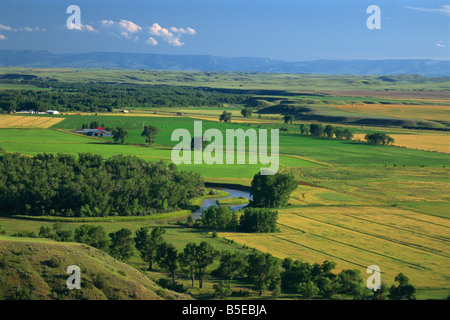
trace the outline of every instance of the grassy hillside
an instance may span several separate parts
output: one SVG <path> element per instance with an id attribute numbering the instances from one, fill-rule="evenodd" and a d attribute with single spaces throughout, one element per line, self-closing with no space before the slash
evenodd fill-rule
<path id="1" fill-rule="evenodd" d="M 15 238 L 0 236 L 0 292 L 0 299 L 37 299 L 41 300 L 54 299 L 62 300 L 81 299 L 92 299 L 101 300 L 105 299 L 136 300 L 144 299 L 148 300 L 167 299 L 189 299 L 189 296 L 172 292 L 160 287 L 135 268 L 114 259 L 105 253 L 89 246 L 76 243 L 64 243 L 41 239 Z M 66 285 L 67 278 L 71 275 L 66 273 L 66 268 L 71 265 L 78 265 L 81 270 L 81 290 L 69 290 Z"/>

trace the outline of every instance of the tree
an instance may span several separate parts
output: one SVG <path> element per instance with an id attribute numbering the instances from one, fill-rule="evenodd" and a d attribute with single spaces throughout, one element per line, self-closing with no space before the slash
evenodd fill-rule
<path id="1" fill-rule="evenodd" d="M 395 277 L 395 281 L 398 282 L 398 285 L 392 285 L 390 289 L 389 290 L 389 296 L 388 294 L 389 299 L 396 300 L 414 300 L 416 299 L 415 295 L 415 291 L 416 291 L 415 287 L 409 283 L 409 278 L 402 273 L 400 273 Z"/>
<path id="2" fill-rule="evenodd" d="M 83 243 L 94 247 L 101 250 L 106 250 L 109 245 L 109 239 L 103 227 L 99 225 L 99 226 L 84 224 L 75 229 L 75 233 L 74 237 L 76 242 Z"/>
<path id="3" fill-rule="evenodd" d="M 164 242 L 159 245 L 157 250 L 156 259 L 157 263 L 162 267 L 167 269 L 171 275 L 173 284 L 175 281 L 175 272 L 178 267 L 179 257 L 177 251 L 173 245 Z"/>
<path id="4" fill-rule="evenodd" d="M 297 188 L 297 182 L 293 174 L 277 172 L 275 175 L 261 175 L 261 173 L 257 173 L 254 177 L 251 184 L 251 192 L 252 197 L 251 205 L 257 207 L 276 208 L 287 204 L 290 194 Z"/>
<path id="5" fill-rule="evenodd" d="M 326 125 L 324 129 L 324 133 L 326 134 L 328 138 L 332 138 L 334 136 L 335 128 L 331 125 Z"/>
<path id="6" fill-rule="evenodd" d="M 309 133 L 309 129 L 308 126 L 302 123 L 302 125 L 301 123 L 299 127 L 300 129 L 300 133 L 303 134 L 307 134 Z"/>
<path id="7" fill-rule="evenodd" d="M 310 134 L 314 136 L 322 136 L 324 133 L 324 129 L 322 125 L 320 124 L 310 124 Z"/>
<path id="8" fill-rule="evenodd" d="M 204 227 L 208 229 L 212 229 L 216 230 L 221 229 L 227 229 L 231 222 L 232 216 L 230 206 L 212 205 L 208 209 L 204 210 L 202 214 L 201 221 Z"/>
<path id="9" fill-rule="evenodd" d="M 256 233 L 269 233 L 277 231 L 277 227 L 276 223 L 278 218 L 278 212 L 274 211 L 264 208 L 246 208 L 243 215 L 241 217 L 239 231 L 243 232 Z"/>
<path id="10" fill-rule="evenodd" d="M 391 137 L 388 135 L 384 133 L 380 133 L 377 132 L 373 133 L 366 134 L 364 139 L 366 140 L 368 144 L 381 145 L 388 145 L 394 143 L 395 140 Z"/>
<path id="11" fill-rule="evenodd" d="M 231 295 L 232 291 L 231 291 L 229 282 L 223 281 L 219 282 L 221 283 L 215 284 L 213 285 L 214 293 L 214 297 L 217 299 L 223 299 Z"/>
<path id="12" fill-rule="evenodd" d="M 247 274 L 254 283 L 256 291 L 258 291 L 260 296 L 261 296 L 263 292 L 268 286 L 272 282 L 279 277 L 280 273 L 279 264 L 279 260 L 274 257 L 269 253 L 260 253 L 256 252 L 251 254 L 247 257 L 248 261 Z"/>
<path id="13" fill-rule="evenodd" d="M 344 135 L 344 129 L 340 127 L 336 127 L 334 130 L 335 137 L 338 139 L 343 139 Z"/>
<path id="14" fill-rule="evenodd" d="M 352 140 L 354 135 L 353 136 L 353 132 L 352 132 L 348 129 L 344 129 L 343 134 L 344 139 L 347 140 Z"/>
<path id="15" fill-rule="evenodd" d="M 199 288 L 203 288 L 203 283 L 205 279 L 206 273 L 206 268 L 213 263 L 217 255 L 216 250 L 208 243 L 203 241 L 195 248 L 195 263 L 197 274 L 199 281 Z"/>
<path id="16" fill-rule="evenodd" d="M 136 231 L 134 240 L 136 249 L 140 252 L 142 258 L 145 262 L 149 263 L 149 270 L 152 270 L 152 265 L 156 255 L 158 247 L 163 243 L 163 236 L 166 232 L 163 227 L 155 227 L 149 234 L 149 227 L 143 227 Z"/>
<path id="17" fill-rule="evenodd" d="M 225 122 L 231 122 L 231 116 L 232 116 L 231 112 L 222 111 L 224 112 L 220 115 L 219 120 Z"/>
<path id="18" fill-rule="evenodd" d="M 223 250 L 220 255 L 220 263 L 218 268 L 216 272 L 230 281 L 244 271 L 245 263 L 245 257 L 242 253 L 236 252 L 231 252 L 227 250 Z"/>
<path id="19" fill-rule="evenodd" d="M 110 253 L 114 258 L 125 261 L 128 261 L 133 254 L 133 240 L 131 236 L 132 233 L 129 229 L 123 228 L 114 233 L 110 233 L 109 236 L 111 238 L 111 242 L 109 247 L 110 249 Z"/>
<path id="20" fill-rule="evenodd" d="M 382 282 L 380 286 L 380 288 L 375 291 L 373 291 L 373 300 L 386 300 L 388 299 L 389 289 L 386 283 Z"/>
<path id="21" fill-rule="evenodd" d="M 253 112 L 251 108 L 245 108 L 241 110 L 241 114 L 246 118 L 250 117 L 252 116 L 252 112 Z"/>
<path id="22" fill-rule="evenodd" d="M 188 243 L 184 248 L 183 252 L 180 257 L 180 261 L 183 265 L 188 267 L 189 269 L 190 274 L 191 278 L 191 284 L 193 288 L 194 286 L 195 277 L 196 257 L 196 253 L 197 245 L 194 243 Z"/>
<path id="23" fill-rule="evenodd" d="M 319 289 L 310 279 L 309 281 L 300 283 L 298 287 L 298 291 L 305 299 L 309 299 L 315 296 L 319 293 Z"/>
<path id="24" fill-rule="evenodd" d="M 126 139 L 128 136 L 128 132 L 122 128 L 120 127 L 116 127 L 118 128 L 114 128 L 112 131 L 113 138 L 115 143 L 118 143 L 119 140 L 122 145 L 125 141 L 125 137 Z"/>
<path id="25" fill-rule="evenodd" d="M 146 142 L 150 145 L 151 145 L 154 143 L 155 137 L 159 132 L 159 128 L 152 126 L 144 126 L 144 129 L 142 133 L 141 132 L 141 136 L 145 137 Z"/>
<path id="26" fill-rule="evenodd" d="M 284 123 L 287 123 L 292 124 L 295 119 L 295 116 L 293 115 L 285 115 L 284 118 Z"/>

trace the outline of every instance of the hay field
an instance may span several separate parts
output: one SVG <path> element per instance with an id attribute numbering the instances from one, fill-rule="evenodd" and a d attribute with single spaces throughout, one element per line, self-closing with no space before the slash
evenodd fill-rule
<path id="1" fill-rule="evenodd" d="M 41 116 L 28 116 L 6 115 L 0 115 L 0 128 L 48 128 L 66 119 L 61 117 Z"/>
<path id="2" fill-rule="evenodd" d="M 450 224 L 448 219 L 441 218 L 397 208 L 374 206 L 357 206 L 353 207 L 332 206 L 328 207 L 310 207 L 279 210 L 279 233 L 265 234 L 220 233 L 222 236 L 265 252 L 269 252 L 280 258 L 289 257 L 313 263 L 320 263 L 327 259 L 337 262 L 337 270 L 349 268 L 360 270 L 362 275 L 371 263 L 380 266 L 382 273 L 382 280 L 389 284 L 393 284 L 395 276 L 401 272 L 408 275 L 412 283 L 421 288 L 448 288 L 450 293 L 449 281 L 450 273 L 448 267 L 450 260 L 449 232 Z"/>
<path id="3" fill-rule="evenodd" d="M 344 105 L 336 105 L 335 108 L 340 110 L 360 113 L 372 115 L 398 117 L 400 118 L 413 119 L 436 120 L 441 121 L 450 121 L 450 106 L 446 105 L 419 105 L 387 104 L 348 104 Z"/>
<path id="4" fill-rule="evenodd" d="M 450 134 L 442 133 L 425 133 L 421 134 L 390 134 L 391 137 L 395 139 L 394 145 L 408 148 L 412 149 L 416 149 L 428 151 L 435 151 L 439 152 L 450 153 Z M 354 139 L 364 141 L 365 134 L 354 134 Z"/>

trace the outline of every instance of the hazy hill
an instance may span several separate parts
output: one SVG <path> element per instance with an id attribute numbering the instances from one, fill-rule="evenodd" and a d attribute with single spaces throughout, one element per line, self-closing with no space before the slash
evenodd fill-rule
<path id="1" fill-rule="evenodd" d="M 93 299 L 97 300 L 110 299 L 118 299 L 122 300 L 135 299 L 157 300 L 162 299 L 191 299 L 188 295 L 179 294 L 162 288 L 149 279 L 142 273 L 136 269 L 111 257 L 105 253 L 89 246 L 76 243 L 56 242 L 44 239 L 17 238 L 5 237 L 0 237 L 0 300 L 9 299 L 34 299 L 38 300 L 55 299 Z M 66 270 L 69 265 L 78 265 L 81 270 L 81 290 L 67 290 L 66 282 L 70 274 L 66 274 Z"/>
<path id="2" fill-rule="evenodd" d="M 19 50 L 0 50 L 0 66 L 16 66 L 42 68 L 59 68 L 63 67 L 92 68 L 146 69 L 159 70 L 208 71 L 240 71 L 286 73 L 335 74 L 382 75 L 415 74 L 425 76 L 450 76 L 450 60 L 445 61 L 420 59 L 364 60 L 322 60 L 291 62 L 269 59 L 249 57 L 221 57 L 205 55 L 174 55 L 131 53 L 99 52 L 75 54 L 56 54 L 45 51 Z"/>

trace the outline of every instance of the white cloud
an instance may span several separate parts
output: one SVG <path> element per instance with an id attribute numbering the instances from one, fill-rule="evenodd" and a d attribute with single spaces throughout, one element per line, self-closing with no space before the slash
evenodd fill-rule
<path id="1" fill-rule="evenodd" d="M 450 47 L 450 44 L 445 44 L 444 41 L 438 41 L 436 44 L 437 47 L 444 48 Z"/>
<path id="2" fill-rule="evenodd" d="M 155 46 L 159 43 L 152 37 L 151 37 L 147 39 L 146 42 L 148 44 L 153 45 L 151 46 Z"/>
<path id="3" fill-rule="evenodd" d="M 11 31 L 17 31 L 17 29 L 10 27 L 12 26 L 8 26 L 2 25 L 0 23 L 0 30 Z"/>
<path id="4" fill-rule="evenodd" d="M 23 28 L 24 31 L 31 32 L 46 31 L 46 29 L 45 28 L 41 28 L 37 27 L 37 26 L 33 28 L 31 27 L 26 26 L 26 27 Z"/>
<path id="5" fill-rule="evenodd" d="M 75 30 L 82 31 L 93 32 L 98 33 L 98 32 L 95 28 L 90 25 L 87 25 L 81 24 L 79 28 L 76 27 L 75 23 L 71 22 L 71 29 L 68 30 Z M 42 30 L 45 31 L 45 29 Z M 66 26 L 65 28 L 67 28 Z"/>
<path id="6" fill-rule="evenodd" d="M 406 6 L 404 7 L 413 10 L 426 12 L 435 13 L 440 13 L 450 16 L 450 5 L 444 5 L 439 8 L 435 9 L 431 8 L 415 7 Z"/>
<path id="7" fill-rule="evenodd" d="M 160 37 L 165 41 L 171 45 L 176 46 L 182 46 L 185 44 L 184 43 L 180 41 L 181 35 L 186 34 L 191 35 L 196 34 L 195 30 L 191 28 L 180 28 L 172 27 L 169 29 L 161 27 L 158 23 L 154 23 L 149 29 L 149 34 Z"/>
<path id="8" fill-rule="evenodd" d="M 0 40 L 6 40 L 7 38 L 3 35 L 0 34 Z"/>
<path id="9" fill-rule="evenodd" d="M 110 20 L 101 20 L 101 23 L 104 25 L 113 25 L 114 23 L 114 21 Z"/>
<path id="10" fill-rule="evenodd" d="M 120 29 L 122 30 L 120 34 L 126 38 L 129 38 L 130 34 L 133 34 L 138 32 L 142 30 L 142 28 L 131 21 L 127 20 L 121 20 L 119 23 Z"/>

